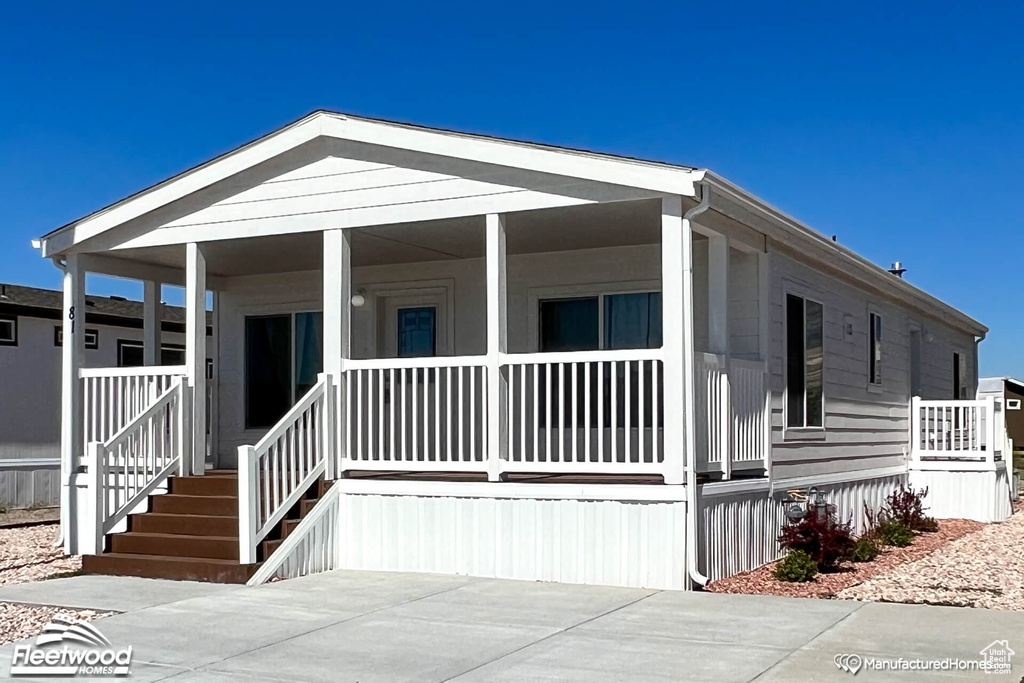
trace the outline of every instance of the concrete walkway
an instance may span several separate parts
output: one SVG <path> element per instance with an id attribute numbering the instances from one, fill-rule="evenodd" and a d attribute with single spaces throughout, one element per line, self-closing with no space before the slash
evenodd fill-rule
<path id="1" fill-rule="evenodd" d="M 18 601 L 126 611 L 94 622 L 115 646 L 133 645 L 132 681 L 387 681 L 496 681 L 556 680 L 603 681 L 874 681 L 996 680 L 981 672 L 897 672 L 862 669 L 856 677 L 837 669 L 833 658 L 842 652 L 871 657 L 980 659 L 980 651 L 994 640 L 1005 640 L 1021 654 L 1013 675 L 997 678 L 1016 683 L 1024 673 L 1024 613 L 952 608 L 656 591 L 477 579 L 436 575 L 336 572 L 254 588 L 218 586 L 111 577 L 76 577 L 0 589 L 0 601 Z M 0 676 L 7 676 L 14 645 L 0 647 Z"/>

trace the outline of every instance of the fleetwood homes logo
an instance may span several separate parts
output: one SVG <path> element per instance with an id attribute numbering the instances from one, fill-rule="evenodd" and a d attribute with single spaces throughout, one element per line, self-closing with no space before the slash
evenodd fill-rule
<path id="1" fill-rule="evenodd" d="M 20 644 L 15 647 L 11 668 L 11 676 L 128 676 L 132 652 L 131 646 L 121 649 L 114 648 L 110 642 L 96 627 L 85 621 L 58 615 L 44 629 L 43 633 L 38 636 L 34 644 Z"/>

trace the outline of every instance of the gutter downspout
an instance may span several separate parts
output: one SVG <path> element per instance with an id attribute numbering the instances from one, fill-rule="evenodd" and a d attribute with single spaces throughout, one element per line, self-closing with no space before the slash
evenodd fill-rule
<path id="1" fill-rule="evenodd" d="M 685 449 L 685 480 L 688 488 L 686 513 L 687 525 L 687 544 L 686 561 L 689 578 L 701 588 L 708 583 L 708 578 L 699 572 L 697 564 L 698 554 L 698 492 L 695 459 L 695 380 L 694 376 L 695 360 L 693 310 L 693 269 L 691 220 L 709 209 L 711 196 L 710 185 L 706 180 L 701 180 L 701 202 L 683 215 L 683 238 L 690 241 L 686 249 L 687 257 L 684 262 L 684 287 L 687 291 L 685 304 L 683 357 L 684 365 L 684 389 L 686 410 Z"/>
<path id="2" fill-rule="evenodd" d="M 61 472 L 60 479 L 61 484 L 60 497 L 59 528 L 58 537 L 53 547 L 62 547 L 65 542 L 66 529 L 69 523 L 67 518 L 69 510 L 69 501 L 73 475 L 69 464 L 66 460 L 62 445 L 61 449 L 60 468 Z M 52 257 L 53 264 L 62 273 L 62 282 L 66 272 L 65 263 L 58 257 Z M 36 246 L 35 240 L 32 246 Z"/>

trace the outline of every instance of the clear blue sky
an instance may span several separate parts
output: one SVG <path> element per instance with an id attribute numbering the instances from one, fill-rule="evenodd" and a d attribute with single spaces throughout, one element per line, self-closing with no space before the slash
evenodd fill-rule
<path id="1" fill-rule="evenodd" d="M 904 260 L 910 281 L 981 320 L 992 329 L 981 350 L 981 373 L 1024 375 L 1021 269 L 1024 256 L 1024 35 L 1024 12 L 1009 3 L 667 3 L 662 7 L 620 2 L 621 8 L 593 3 L 410 3 L 272 3 L 253 0 L 243 3 L 3 3 L 0 20 L 0 281 L 58 287 L 57 271 L 30 248 L 30 239 L 319 108 L 709 167 L 881 265 Z M 91 292 L 136 294 L 131 288 L 94 280 Z"/>

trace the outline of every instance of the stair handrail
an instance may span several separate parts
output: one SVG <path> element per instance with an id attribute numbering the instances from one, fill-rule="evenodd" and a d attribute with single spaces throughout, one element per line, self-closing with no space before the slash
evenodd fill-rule
<path id="1" fill-rule="evenodd" d="M 338 564 L 340 549 L 338 534 L 340 495 L 341 487 L 335 486 L 330 488 L 273 553 L 264 562 L 247 582 L 248 586 L 258 586 L 275 577 L 291 578 L 335 569 Z"/>
<path id="2" fill-rule="evenodd" d="M 187 396 L 183 377 L 175 377 L 169 387 L 144 410 L 105 442 L 93 441 L 87 445 L 87 470 L 89 496 L 93 502 L 92 532 L 84 541 L 82 554 L 99 554 L 103 552 L 105 536 L 171 476 L 180 471 L 183 463 L 182 450 L 185 443 L 184 404 Z M 133 454 L 125 453 L 121 463 L 108 463 L 108 455 L 113 454 L 118 458 L 123 446 L 127 450 L 134 438 L 138 439 L 137 451 Z M 166 413 L 166 418 L 154 423 L 161 413 Z"/>
<path id="3" fill-rule="evenodd" d="M 316 383 L 255 446 L 238 447 L 239 561 L 243 564 L 255 564 L 258 545 L 327 469 L 333 457 L 334 429 L 333 384 L 330 375 L 321 372 Z"/>

